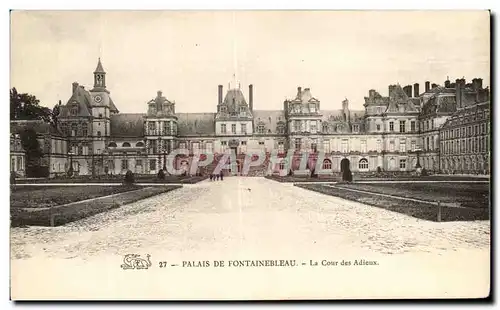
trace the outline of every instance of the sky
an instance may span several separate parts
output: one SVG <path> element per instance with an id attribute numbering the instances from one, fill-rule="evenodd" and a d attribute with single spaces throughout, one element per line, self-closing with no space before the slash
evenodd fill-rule
<path id="1" fill-rule="evenodd" d="M 349 99 L 351 109 L 363 109 L 364 98 L 371 88 L 387 96 L 388 85 L 398 83 L 402 86 L 419 82 L 421 92 L 426 80 L 442 85 L 448 76 L 452 81 L 464 77 L 469 81 L 476 77 L 483 78 L 483 86 L 490 86 L 490 28 L 489 12 L 485 11 L 13 11 L 11 15 L 11 86 L 40 98 L 42 105 L 52 107 L 60 100 L 65 104 L 70 97 L 72 85 L 75 81 L 90 89 L 93 83 L 93 72 L 100 56 L 105 71 L 107 88 L 121 113 L 146 113 L 148 101 L 155 97 L 159 89 L 170 101 L 176 101 L 176 112 L 216 112 L 218 84 L 222 84 L 226 93 L 229 82 L 233 88 L 240 85 L 248 101 L 248 84 L 254 84 L 254 109 L 271 110 L 282 109 L 284 100 L 295 97 L 298 86 L 311 89 L 311 94 L 321 102 L 321 110 L 340 109 L 344 98 Z"/>

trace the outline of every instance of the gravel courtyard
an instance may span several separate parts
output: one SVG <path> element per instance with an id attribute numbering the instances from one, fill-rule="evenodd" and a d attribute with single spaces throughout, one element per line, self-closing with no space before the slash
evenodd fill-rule
<path id="1" fill-rule="evenodd" d="M 11 228 L 11 274 L 13 298 L 162 298 L 263 298 L 410 297 L 434 297 L 487 296 L 489 288 L 490 221 L 437 223 L 420 220 L 385 210 L 321 194 L 263 178 L 229 177 L 217 182 L 205 181 L 125 206 L 115 210 L 55 228 L 41 227 Z M 306 263 L 294 269 L 274 268 L 186 268 L 169 266 L 187 261 L 234 259 L 291 259 Z M 147 270 L 121 270 L 124 254 L 151 255 L 152 267 Z M 377 266 L 349 267 L 310 266 L 310 260 L 341 261 L 363 259 L 379 262 Z M 169 267 L 161 269 L 157 266 L 160 261 L 168 261 Z"/>

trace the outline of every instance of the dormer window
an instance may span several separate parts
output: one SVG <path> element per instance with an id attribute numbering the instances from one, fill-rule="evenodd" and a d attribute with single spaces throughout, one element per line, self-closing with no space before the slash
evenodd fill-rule
<path id="1" fill-rule="evenodd" d="M 71 107 L 70 113 L 72 114 L 70 115 L 76 116 L 78 113 L 78 106 L 79 105 L 75 104 Z"/>
<path id="2" fill-rule="evenodd" d="M 263 124 L 259 124 L 261 125 L 258 125 L 257 130 L 259 134 L 264 134 L 265 132 L 265 126 Z"/>
<path id="3" fill-rule="evenodd" d="M 324 123 L 323 123 L 322 127 L 322 131 L 323 133 L 327 133 L 328 131 L 328 124 Z"/>
<path id="4" fill-rule="evenodd" d="M 316 104 L 311 104 L 310 107 L 310 112 L 312 113 L 316 113 Z"/>
<path id="5" fill-rule="evenodd" d="M 353 125 L 353 132 L 359 132 L 359 125 Z"/>

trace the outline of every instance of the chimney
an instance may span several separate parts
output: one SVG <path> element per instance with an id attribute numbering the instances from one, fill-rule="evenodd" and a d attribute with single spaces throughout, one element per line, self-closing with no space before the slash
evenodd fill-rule
<path id="1" fill-rule="evenodd" d="M 419 90 L 419 85 L 420 84 L 416 83 L 413 85 L 414 89 L 414 96 L 417 97 L 420 95 Z"/>
<path id="2" fill-rule="evenodd" d="M 397 85 L 389 85 L 389 91 L 388 93 L 389 97 L 392 95 L 396 86 Z"/>
<path id="3" fill-rule="evenodd" d="M 451 83 L 448 77 L 447 79 L 444 83 L 445 88 L 451 88 Z"/>
<path id="4" fill-rule="evenodd" d="M 463 108 L 462 107 L 462 92 L 463 84 L 461 79 L 456 79 L 456 88 L 455 86 L 456 93 L 456 97 L 457 109 Z"/>
<path id="5" fill-rule="evenodd" d="M 160 90 L 158 91 L 157 92 L 157 96 L 158 98 L 162 97 L 162 91 Z"/>
<path id="6" fill-rule="evenodd" d="M 370 90 L 369 91 L 369 98 L 374 98 L 375 96 L 375 91 L 376 90 L 372 89 Z"/>
<path id="7" fill-rule="evenodd" d="M 74 94 L 76 91 L 79 85 L 77 82 L 73 82 L 72 85 L 72 93 Z"/>
<path id="8" fill-rule="evenodd" d="M 425 92 L 428 92 L 430 89 L 430 83 L 431 82 L 427 81 L 425 83 Z"/>
<path id="9" fill-rule="evenodd" d="M 250 111 L 253 111 L 253 86 L 251 83 L 249 86 L 249 107 Z"/>
<path id="10" fill-rule="evenodd" d="M 437 84 L 433 83 L 431 85 L 431 89 L 432 89 L 438 86 Z"/>
<path id="11" fill-rule="evenodd" d="M 474 78 L 472 81 L 474 91 L 478 91 L 478 90 L 482 89 L 482 79 L 480 78 Z"/>
<path id="12" fill-rule="evenodd" d="M 218 85 L 218 102 L 219 106 L 221 104 L 223 99 L 222 100 L 223 92 L 223 85 Z"/>
<path id="13" fill-rule="evenodd" d="M 297 89 L 297 97 L 299 97 L 300 98 L 302 94 L 302 88 L 299 86 Z"/>
<path id="14" fill-rule="evenodd" d="M 408 85 L 403 88 L 403 89 L 406 95 L 410 98 L 412 97 L 412 86 L 410 85 Z"/>

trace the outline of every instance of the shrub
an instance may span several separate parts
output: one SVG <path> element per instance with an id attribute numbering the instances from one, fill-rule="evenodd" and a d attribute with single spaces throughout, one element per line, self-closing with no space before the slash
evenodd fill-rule
<path id="1" fill-rule="evenodd" d="M 165 179 L 165 173 L 163 169 L 160 169 L 157 175 L 158 179 L 163 180 Z"/>
<path id="2" fill-rule="evenodd" d="M 352 171 L 351 173 L 350 169 L 346 169 L 343 171 L 342 180 L 348 182 L 352 182 Z"/>
<path id="3" fill-rule="evenodd" d="M 43 177 L 48 177 L 50 173 L 49 172 L 49 168 L 46 166 L 30 166 L 26 168 L 26 173 L 28 177 L 34 177 L 38 178 Z"/>
<path id="4" fill-rule="evenodd" d="M 429 175 L 427 170 L 424 168 L 421 170 L 421 176 L 428 176 Z"/>
<path id="5" fill-rule="evenodd" d="M 126 184 L 131 184 L 135 183 L 135 180 L 134 175 L 132 171 L 128 170 L 125 175 L 124 182 Z"/>

